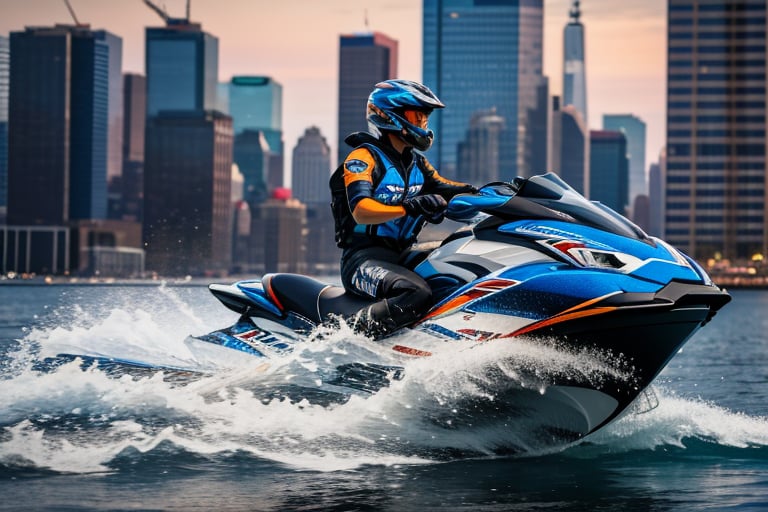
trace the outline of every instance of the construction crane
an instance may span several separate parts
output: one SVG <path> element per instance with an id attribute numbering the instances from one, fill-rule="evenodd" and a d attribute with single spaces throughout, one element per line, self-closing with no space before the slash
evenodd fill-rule
<path id="1" fill-rule="evenodd" d="M 142 0 L 146 5 L 161 17 L 167 26 L 176 25 L 190 25 L 190 0 L 186 0 L 186 16 L 183 18 L 176 18 L 169 16 L 165 9 L 158 6 L 150 0 Z"/>
<path id="2" fill-rule="evenodd" d="M 89 24 L 86 24 L 80 23 L 76 16 L 75 12 L 70 3 L 69 0 L 64 0 L 65 4 L 71 15 L 77 27 L 89 27 Z"/>

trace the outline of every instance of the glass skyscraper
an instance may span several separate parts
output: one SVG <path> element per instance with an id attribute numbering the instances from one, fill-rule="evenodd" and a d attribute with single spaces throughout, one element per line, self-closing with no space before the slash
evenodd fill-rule
<path id="1" fill-rule="evenodd" d="M 410 78 L 397 76 L 398 70 L 398 42 L 383 33 L 375 32 L 341 35 L 339 45 L 339 77 L 338 128 L 337 150 L 339 162 L 343 160 L 352 148 L 343 141 L 350 133 L 368 130 L 366 116 L 367 99 L 377 83 L 384 80 L 398 78 Z"/>
<path id="2" fill-rule="evenodd" d="M 646 148 L 646 124 L 637 116 L 630 114 L 608 114 L 603 116 L 603 130 L 620 131 L 625 134 L 627 141 L 627 147 L 629 163 L 629 200 L 630 206 L 634 204 L 635 198 L 640 195 L 648 195 L 648 188 L 646 174 L 645 154 Z"/>
<path id="3" fill-rule="evenodd" d="M 283 155 L 282 122 L 282 85 L 271 77 L 265 76 L 234 76 L 228 84 L 228 109 L 233 121 L 233 130 L 236 135 L 242 133 L 246 129 L 262 131 L 273 154 Z"/>
<path id="4" fill-rule="evenodd" d="M 700 260 L 721 256 L 733 260 L 768 254 L 768 190 L 766 175 L 766 0 L 741 0 L 730 2 L 719 0 L 668 0 L 667 160 L 666 173 L 665 234 L 668 241 Z"/>
<path id="5" fill-rule="evenodd" d="M 436 140 L 428 154 L 431 161 L 447 176 L 456 176 L 458 162 L 458 145 L 464 138 L 476 113 L 493 109 L 504 119 L 507 129 L 502 143 L 511 149 L 509 163 L 500 170 L 502 179 L 510 179 L 517 175 L 527 176 L 547 170 L 547 135 L 548 83 L 542 73 L 543 23 L 543 0 L 423 0 L 423 82 L 435 92 L 446 105 L 445 109 L 437 111 L 430 117 L 430 127 L 436 132 Z"/>
<path id="6" fill-rule="evenodd" d="M 179 25 L 170 25 L 160 28 L 146 27 L 146 42 L 145 51 L 147 82 L 147 117 L 154 116 L 164 110 L 187 111 L 216 110 L 218 70 L 218 38 L 202 31 L 199 24 L 186 23 Z"/>
<path id="7" fill-rule="evenodd" d="M 628 202 L 629 172 L 629 165 L 627 157 L 627 144 L 625 135 L 617 131 L 590 131 L 590 148 L 589 153 L 590 165 L 589 199 L 603 204 L 625 216 Z"/>
<path id="8" fill-rule="evenodd" d="M 86 27 L 58 25 L 54 27 L 37 27 L 11 33 L 10 46 L 13 57 L 10 69 L 9 119 L 8 200 L 8 223 L 20 225 L 59 225 L 73 219 L 105 219 L 107 215 L 107 173 L 110 150 L 110 115 L 113 104 L 122 105 L 122 96 L 113 103 L 114 61 L 121 52 L 121 39 L 105 31 L 92 31 Z M 121 141 L 117 138 L 118 159 Z"/>

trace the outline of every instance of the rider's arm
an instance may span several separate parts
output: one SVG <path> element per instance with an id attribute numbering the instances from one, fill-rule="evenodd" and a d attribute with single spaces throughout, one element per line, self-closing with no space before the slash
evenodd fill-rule
<path id="1" fill-rule="evenodd" d="M 444 198 L 449 199 L 456 195 L 461 193 L 476 192 L 476 188 L 470 184 L 449 180 L 441 176 L 438 172 L 427 159 L 422 157 L 421 166 L 425 179 L 425 184 L 424 189 L 425 193 L 434 193 L 442 195 Z"/>
<path id="2" fill-rule="evenodd" d="M 373 174 L 376 164 L 373 156 L 368 149 L 362 147 L 356 149 L 349 154 L 344 163 L 344 170 L 343 177 L 347 193 L 347 197 L 354 221 L 360 224 L 379 224 L 404 216 L 406 212 L 402 206 L 396 205 L 387 205 L 373 199 Z"/>

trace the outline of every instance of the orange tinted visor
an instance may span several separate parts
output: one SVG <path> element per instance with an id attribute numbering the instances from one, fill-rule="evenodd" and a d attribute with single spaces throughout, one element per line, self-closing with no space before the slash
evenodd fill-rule
<path id="1" fill-rule="evenodd" d="M 411 124 L 423 129 L 427 129 L 428 123 L 429 113 L 423 111 L 417 110 L 405 110 L 403 114 L 406 120 Z"/>

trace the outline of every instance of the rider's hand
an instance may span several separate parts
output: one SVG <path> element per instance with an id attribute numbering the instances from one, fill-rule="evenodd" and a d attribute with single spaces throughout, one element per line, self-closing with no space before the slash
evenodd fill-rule
<path id="1" fill-rule="evenodd" d="M 429 223 L 437 223 L 442 222 L 447 204 L 446 200 L 441 196 L 437 194 L 428 194 L 405 199 L 402 205 L 408 215 L 417 216 L 422 215 Z"/>

